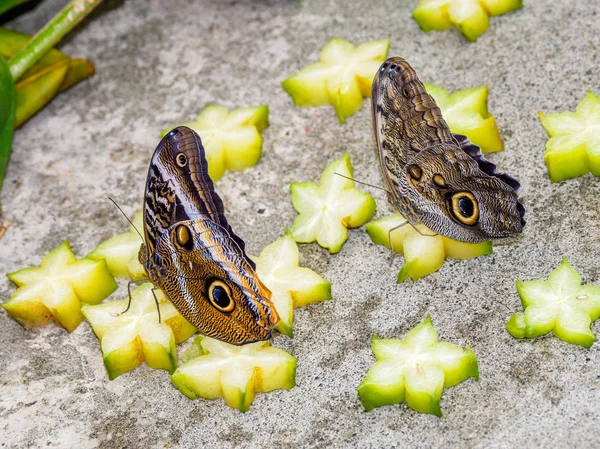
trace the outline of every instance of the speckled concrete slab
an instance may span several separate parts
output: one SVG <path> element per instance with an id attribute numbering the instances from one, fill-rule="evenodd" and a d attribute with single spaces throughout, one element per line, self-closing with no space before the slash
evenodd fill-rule
<path id="1" fill-rule="evenodd" d="M 28 331 L 0 312 L 0 447 L 211 447 L 399 447 L 600 447 L 600 353 L 597 345 L 585 350 L 550 337 L 518 342 L 503 329 L 506 319 L 520 306 L 514 281 L 543 278 L 566 256 L 587 282 L 600 283 L 598 267 L 600 182 L 590 175 L 554 185 L 549 182 L 542 158 L 546 137 L 535 112 L 572 110 L 590 89 L 600 90 L 600 9 L 597 1 L 543 0 L 528 2 L 522 10 L 492 19 L 490 30 L 472 45 L 455 31 L 423 33 L 409 16 L 417 1 L 305 0 L 233 1 L 133 0 L 107 2 L 60 47 L 69 54 L 95 60 L 97 75 L 59 97 L 16 133 L 13 157 L 2 195 L 4 215 L 12 224 L 0 242 L 0 273 L 39 263 L 41 256 L 67 238 L 79 256 L 128 226 L 106 196 L 113 196 L 129 214 L 140 208 L 147 166 L 161 129 L 190 118 L 213 100 L 229 107 L 269 104 L 271 127 L 265 131 L 264 155 L 259 165 L 242 173 L 228 173 L 218 185 L 232 225 L 254 254 L 281 235 L 294 218 L 288 187 L 291 181 L 316 180 L 326 164 L 347 151 L 351 155 L 356 178 L 380 185 L 367 99 L 363 109 L 340 126 L 331 108 L 296 109 L 279 83 L 318 56 L 319 49 L 334 35 L 356 42 L 391 37 L 390 55 L 403 55 L 424 79 L 451 90 L 488 84 L 491 110 L 499 124 L 507 150 L 489 158 L 521 181 L 528 223 L 521 237 L 497 244 L 493 255 L 469 261 L 448 262 L 440 271 L 417 282 L 394 283 L 402 259 L 371 243 L 363 228 L 352 231 L 341 253 L 332 256 L 314 244 L 301 246 L 302 262 L 332 281 L 334 300 L 297 310 L 294 340 L 277 335 L 275 343 L 298 357 L 297 388 L 258 395 L 250 411 L 244 415 L 218 401 L 190 401 L 173 387 L 166 373 L 142 367 L 108 382 L 97 339 L 86 322 L 70 335 L 54 326 Z M 413 412 L 402 404 L 364 413 L 355 389 L 371 364 L 370 336 L 401 336 L 429 313 L 442 339 L 472 346 L 480 360 L 481 380 L 462 383 L 443 394 L 441 419 Z M 47 0 L 5 26 L 34 32 L 65 3 L 61 0 Z M 378 203 L 378 217 L 391 212 L 382 193 L 370 188 Z M 2 278 L 0 298 L 7 299 L 14 288 Z"/>

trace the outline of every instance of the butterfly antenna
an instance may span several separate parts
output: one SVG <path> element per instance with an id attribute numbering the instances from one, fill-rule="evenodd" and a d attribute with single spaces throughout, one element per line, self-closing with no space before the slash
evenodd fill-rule
<path id="1" fill-rule="evenodd" d="M 382 190 L 388 193 L 392 193 L 390 191 L 382 187 L 363 182 L 336 172 L 334 172 L 334 174 L 361 184 L 372 187 L 377 189 Z"/>
<path id="2" fill-rule="evenodd" d="M 118 208 L 118 209 L 130 224 L 136 231 L 140 237 L 142 241 L 143 243 L 144 241 L 144 239 L 141 233 L 140 232 L 133 223 L 128 217 L 117 203 L 110 197 L 107 198 Z"/>

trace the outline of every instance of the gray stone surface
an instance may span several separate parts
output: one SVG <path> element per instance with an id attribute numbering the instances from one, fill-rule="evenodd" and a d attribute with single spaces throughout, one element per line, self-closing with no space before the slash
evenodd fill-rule
<path id="1" fill-rule="evenodd" d="M 319 49 L 334 35 L 356 42 L 391 37 L 390 55 L 402 55 L 411 62 L 423 79 L 452 90 L 488 84 L 491 110 L 499 124 L 507 150 L 489 158 L 521 181 L 528 223 L 521 237 L 496 244 L 493 255 L 469 261 L 448 261 L 440 271 L 417 282 L 394 283 L 403 258 L 371 243 L 363 229 L 352 230 L 342 253 L 332 256 L 314 244 L 301 246 L 302 262 L 332 281 L 334 300 L 297 310 L 294 340 L 278 335 L 273 343 L 298 357 L 297 388 L 258 395 L 250 411 L 244 415 L 218 401 L 189 400 L 175 389 L 166 373 L 142 367 L 108 382 L 96 337 L 86 322 L 70 335 L 55 326 L 26 331 L 0 311 L 0 447 L 260 447 L 599 447 L 600 355 L 597 344 L 587 350 L 549 337 L 517 342 L 503 328 L 511 312 L 521 309 L 514 281 L 546 277 L 565 255 L 587 282 L 600 283 L 598 265 L 600 183 L 592 175 L 551 185 L 542 158 L 546 137 L 535 112 L 572 110 L 590 88 L 598 92 L 600 75 L 600 15 L 597 1 L 540 0 L 528 2 L 522 10 L 492 20 L 490 30 L 472 45 L 455 31 L 423 33 L 409 16 L 417 1 L 305 0 L 234 1 L 132 0 L 108 2 L 60 46 L 66 53 L 93 59 L 98 73 L 88 81 L 60 96 L 16 133 L 12 160 L 2 195 L 4 215 L 12 224 L 0 242 L 0 273 L 38 264 L 41 256 L 67 238 L 81 257 L 103 240 L 128 227 L 106 196 L 113 196 L 129 214 L 140 208 L 148 162 L 163 128 L 191 118 L 210 101 L 234 107 L 267 103 L 271 111 L 261 164 L 242 173 L 228 173 L 218 185 L 232 225 L 254 254 L 281 235 L 295 216 L 287 187 L 291 181 L 316 180 L 326 164 L 346 151 L 351 154 L 356 178 L 380 185 L 368 103 L 344 125 L 339 125 L 331 107 L 296 109 L 279 82 L 318 58 Z M 355 389 L 373 361 L 370 336 L 399 337 L 429 314 L 444 341 L 471 345 L 479 357 L 481 377 L 444 391 L 441 418 L 415 413 L 402 404 L 364 413 Z M 47 0 L 6 26 L 33 33 L 59 9 L 63 0 Z M 367 188 L 378 200 L 378 217 L 391 211 L 382 192 Z M 1 279 L 0 298 L 7 299 L 14 289 L 6 279 Z"/>

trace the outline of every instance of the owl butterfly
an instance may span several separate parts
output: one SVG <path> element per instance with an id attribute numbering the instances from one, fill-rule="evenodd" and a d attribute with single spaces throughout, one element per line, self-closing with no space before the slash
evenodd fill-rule
<path id="1" fill-rule="evenodd" d="M 473 144 L 464 136 L 451 133 L 434 100 L 427 92 L 413 69 L 402 57 L 392 57 L 383 63 L 374 79 L 372 91 L 373 120 L 381 167 L 387 186 L 389 200 L 413 225 L 422 223 L 436 233 L 459 241 L 476 243 L 496 238 L 511 237 L 521 232 L 524 225 L 524 209 L 517 196 L 519 183 L 511 177 L 497 172 L 495 165 L 485 159 L 477 146 Z"/>
<path id="2" fill-rule="evenodd" d="M 224 215 L 223 202 L 215 191 L 213 183 L 208 174 L 204 148 L 198 135 L 188 127 L 178 127 L 169 132 L 162 140 L 155 151 L 150 164 L 146 187 L 143 212 L 145 241 L 140 250 L 139 257 L 151 282 L 163 291 L 183 316 L 203 334 L 237 345 L 270 338 L 272 329 L 280 320 L 271 300 L 271 293 L 257 277 L 254 263 L 245 253 L 243 241 L 233 232 Z"/>

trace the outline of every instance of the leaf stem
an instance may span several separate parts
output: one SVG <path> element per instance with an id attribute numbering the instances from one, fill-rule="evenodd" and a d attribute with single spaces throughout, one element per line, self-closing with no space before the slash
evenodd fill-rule
<path id="1" fill-rule="evenodd" d="M 16 81 L 40 58 L 56 45 L 60 40 L 97 6 L 103 1 L 101 0 L 72 0 L 43 28 L 31 39 L 27 45 L 12 58 L 8 62 L 13 79 Z"/>

